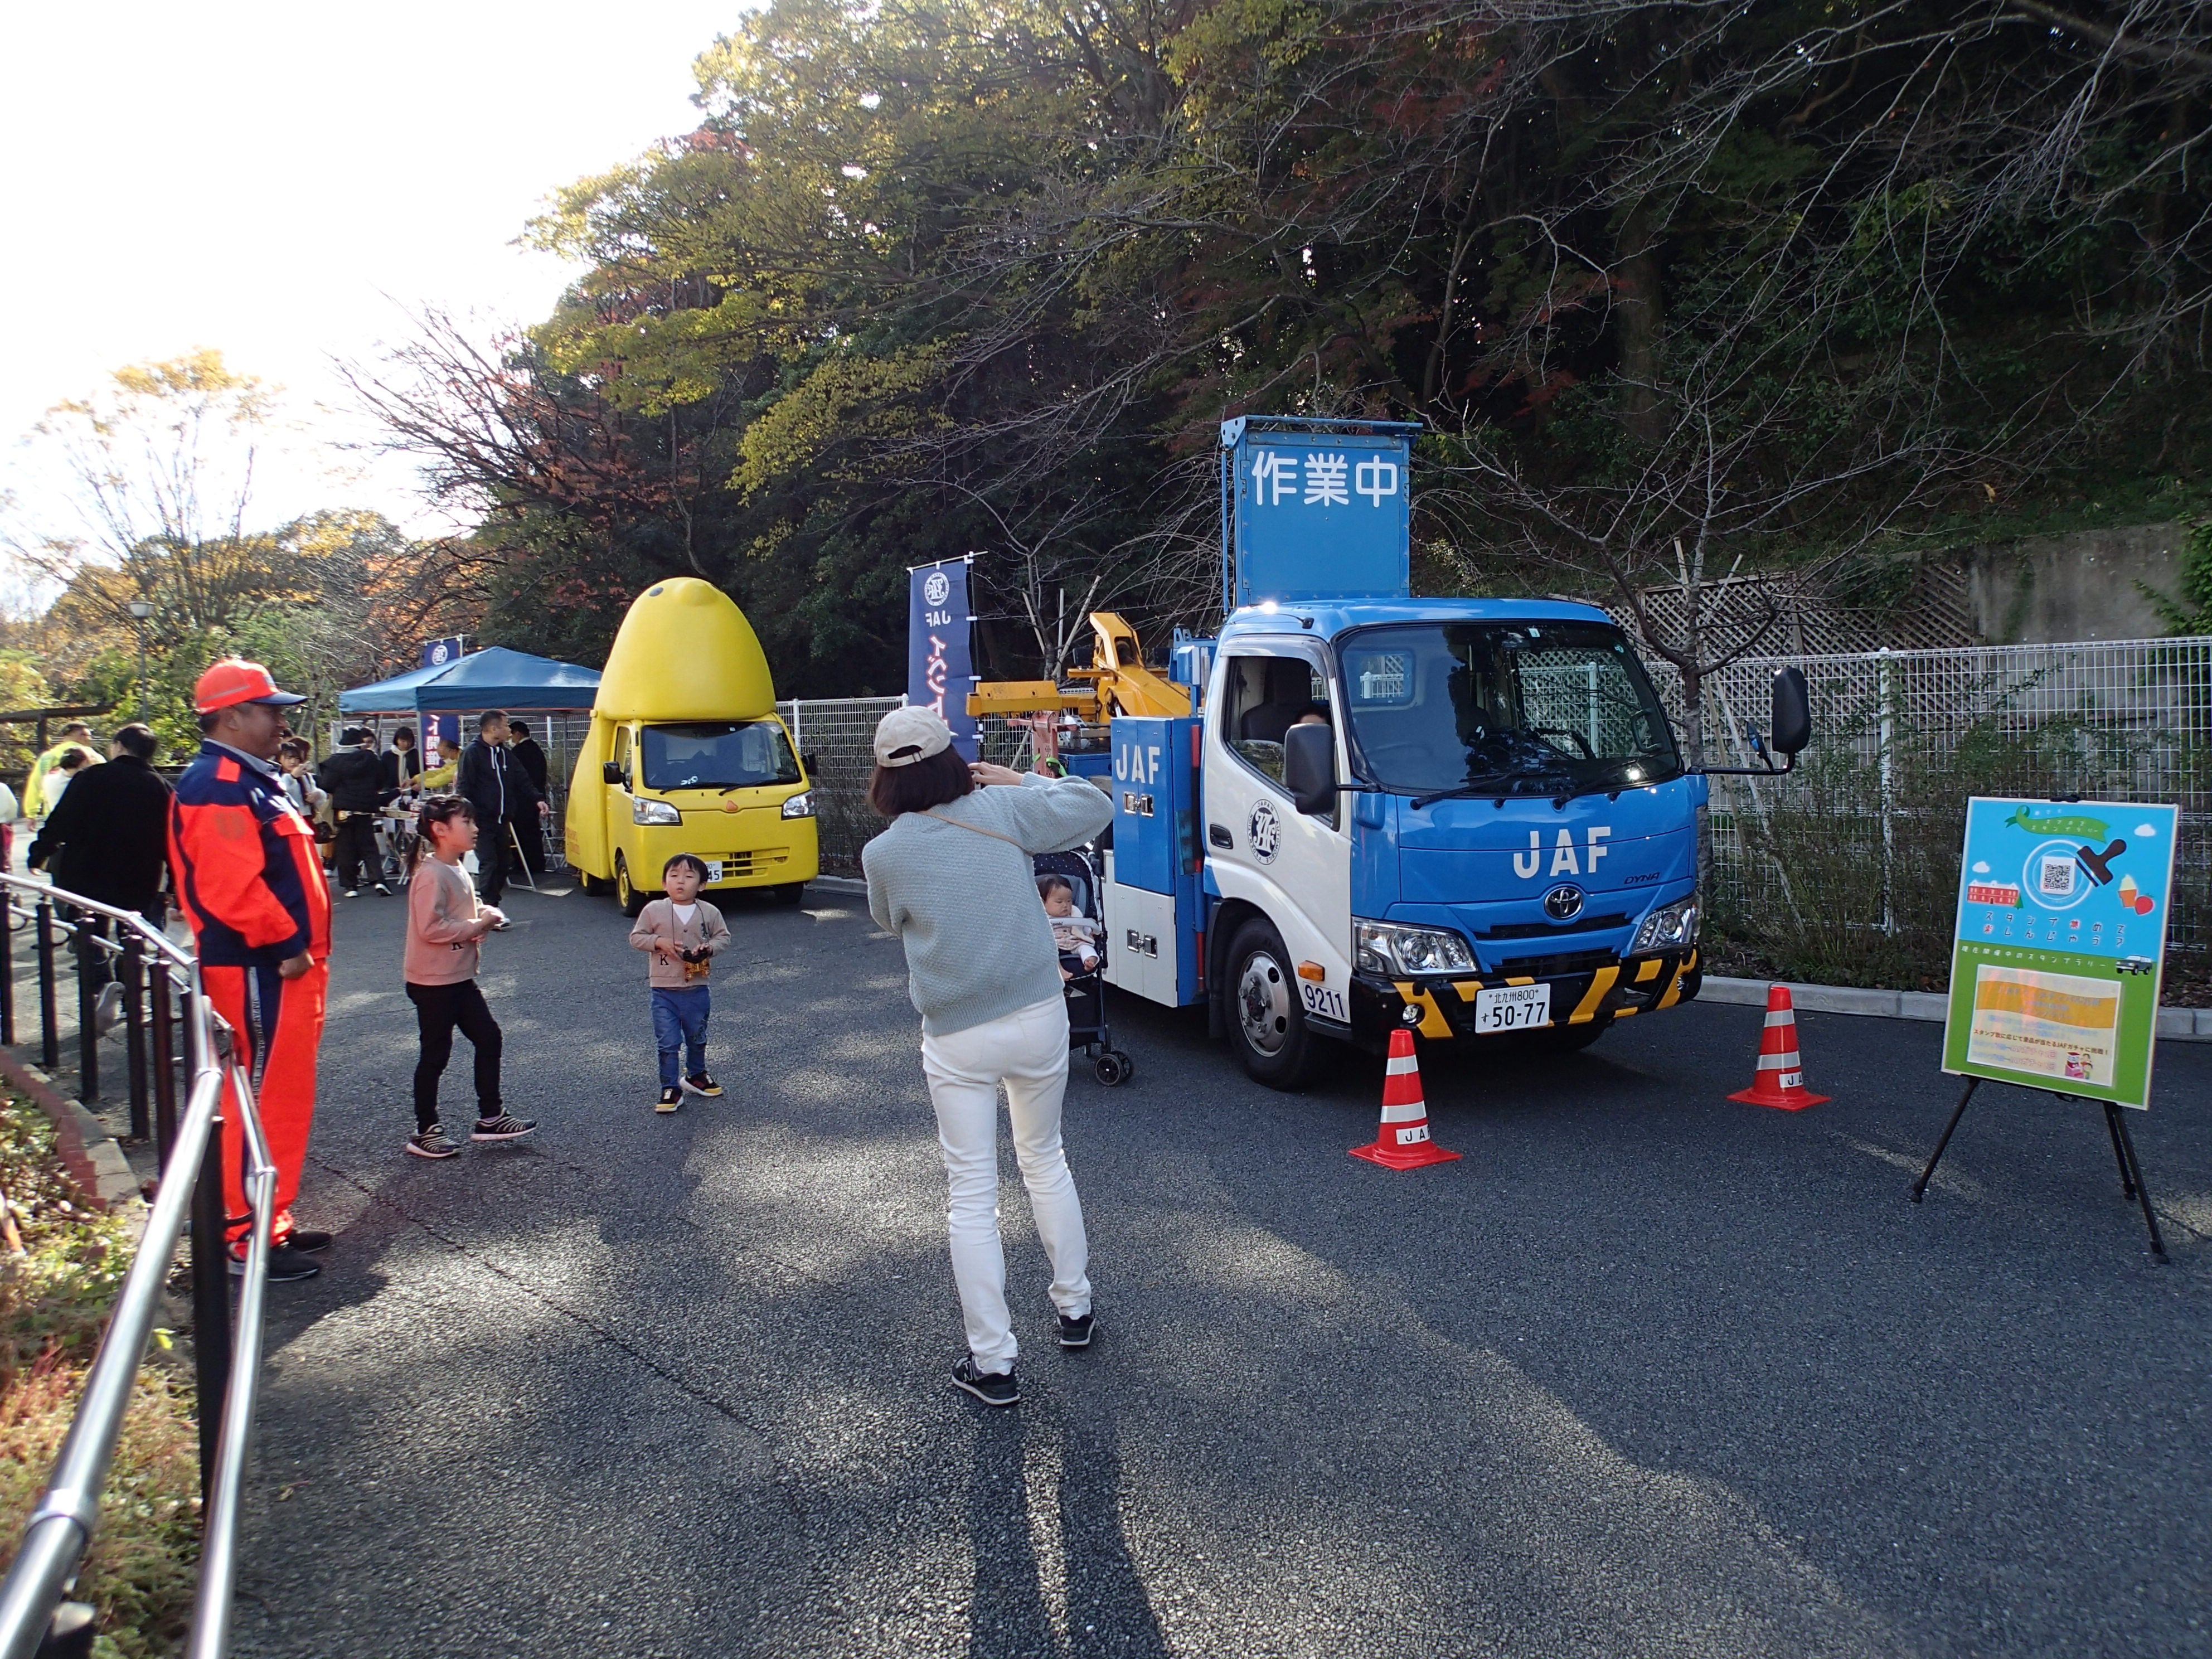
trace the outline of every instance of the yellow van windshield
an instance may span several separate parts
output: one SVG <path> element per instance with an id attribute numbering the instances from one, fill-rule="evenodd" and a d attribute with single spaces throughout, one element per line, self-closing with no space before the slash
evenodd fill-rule
<path id="1" fill-rule="evenodd" d="M 660 791 L 696 788 L 728 788 L 799 783 L 801 780 L 798 763 L 781 725 L 764 721 L 650 725 L 643 728 L 640 742 L 644 787 Z"/>

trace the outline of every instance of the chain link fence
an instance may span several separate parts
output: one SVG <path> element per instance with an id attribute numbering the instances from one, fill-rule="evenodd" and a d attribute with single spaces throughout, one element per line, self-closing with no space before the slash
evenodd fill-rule
<path id="1" fill-rule="evenodd" d="M 2176 803 L 2182 812 L 2172 909 L 2166 1001 L 2203 1001 L 2212 957 L 2212 880 L 2203 850 L 2212 799 L 2212 638 L 2185 638 L 1747 659 L 1706 681 L 1703 724 L 1709 764 L 1753 764 L 1748 727 L 1765 728 L 1772 671 L 1791 661 L 1806 672 L 1814 715 L 1814 743 L 1789 779 L 1729 777 L 1712 780 L 1711 917 L 1719 942 L 1740 945 L 1760 967 L 1808 981 L 1940 989 L 1947 977 L 1966 798 L 1973 795 L 2082 796 Z M 1680 720 L 1680 684 L 1664 675 L 1662 687 Z"/>
<path id="2" fill-rule="evenodd" d="M 874 727 L 886 712 L 902 704 L 901 696 L 790 701 L 777 704 L 815 787 L 823 872 L 858 876 L 861 848 L 884 827 L 867 801 L 865 790 L 874 763 L 872 743 Z M 1029 763 L 1030 735 L 1027 728 L 993 717 L 980 723 L 979 750 L 982 759 L 1018 768 Z"/>

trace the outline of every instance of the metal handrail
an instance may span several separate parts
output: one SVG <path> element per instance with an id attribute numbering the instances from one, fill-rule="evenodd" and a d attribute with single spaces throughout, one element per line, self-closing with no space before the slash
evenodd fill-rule
<path id="1" fill-rule="evenodd" d="M 97 1519 L 99 1503 L 173 1259 L 204 1174 L 220 1174 L 222 1111 L 226 1081 L 240 1111 L 252 1221 L 239 1291 L 238 1319 L 216 1399 L 201 1398 L 200 1411 L 220 1414 L 211 1467 L 202 1469 L 206 1488 L 200 1577 L 187 1651 L 191 1659 L 221 1659 L 227 1644 L 235 1573 L 239 1493 L 257 1400 L 276 1173 L 247 1075 L 236 1061 L 229 1029 L 208 1001 L 195 956 L 155 929 L 142 915 L 11 874 L 0 874 L 8 908 L 27 897 L 42 912 L 58 902 L 117 922 L 135 933 L 164 973 L 183 981 L 191 1084 L 187 1107 L 166 1147 L 163 1170 L 145 1231 L 119 1291 L 53 1473 L 33 1512 L 0 1595 L 0 1659 L 33 1659 L 77 1572 Z M 227 1251 L 222 1224 L 210 1226 L 204 1202 L 193 1232 L 193 1253 Z M 200 1329 L 195 1344 L 203 1352 L 221 1342 L 221 1333 Z"/>

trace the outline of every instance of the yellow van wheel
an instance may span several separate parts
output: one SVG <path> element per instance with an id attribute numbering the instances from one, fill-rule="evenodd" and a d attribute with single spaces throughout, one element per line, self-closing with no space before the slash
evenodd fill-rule
<path id="1" fill-rule="evenodd" d="M 653 896 L 636 888 L 633 883 L 623 855 L 618 853 L 616 859 L 614 884 L 616 897 L 625 915 L 634 918 L 639 915 Z"/>

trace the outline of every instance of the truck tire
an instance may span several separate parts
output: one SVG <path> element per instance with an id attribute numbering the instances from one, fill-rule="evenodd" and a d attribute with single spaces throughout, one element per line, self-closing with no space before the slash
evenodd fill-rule
<path id="1" fill-rule="evenodd" d="M 796 907 L 803 902 L 805 888 L 805 883 L 781 884 L 770 890 L 770 902 L 781 907 Z"/>
<path id="2" fill-rule="evenodd" d="M 1276 1090 L 1296 1091 L 1312 1079 L 1320 1067 L 1319 1042 L 1309 1028 L 1297 990 L 1293 965 L 1274 927 L 1262 917 L 1249 920 L 1235 934 L 1227 956 L 1227 1022 L 1231 1041 L 1246 1071 L 1255 1080 Z"/>
<path id="3" fill-rule="evenodd" d="M 616 856 L 614 886 L 616 897 L 626 916 L 635 919 L 655 895 L 637 889 L 631 878 L 624 856 L 618 852 Z"/>

